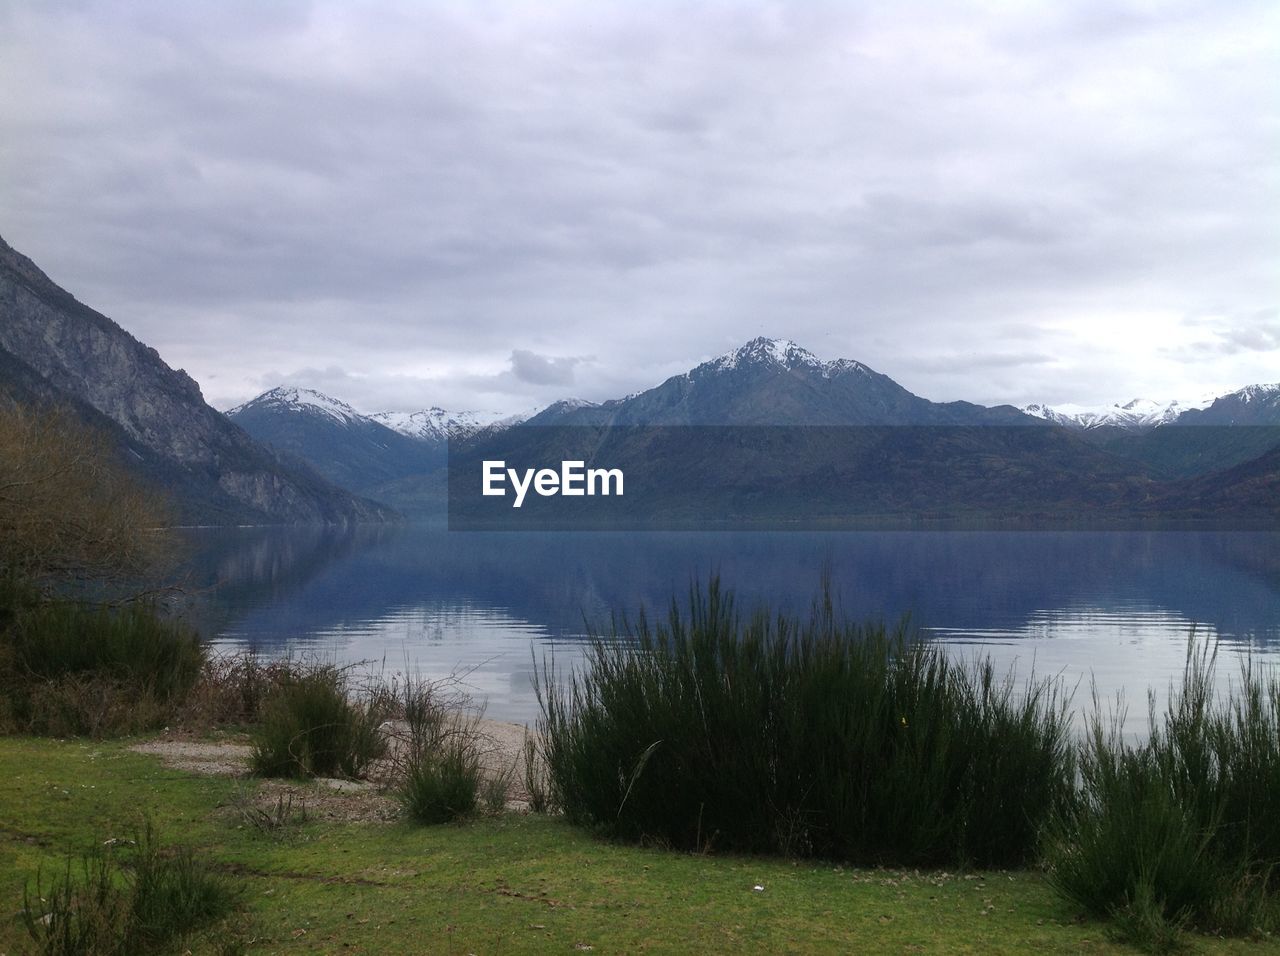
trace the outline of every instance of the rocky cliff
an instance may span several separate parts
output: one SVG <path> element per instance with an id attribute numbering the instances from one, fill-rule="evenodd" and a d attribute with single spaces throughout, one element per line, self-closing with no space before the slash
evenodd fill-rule
<path id="1" fill-rule="evenodd" d="M 303 463 L 287 461 L 262 446 L 204 401 L 197 383 L 183 371 L 169 368 L 156 352 L 55 284 L 31 261 L 0 239 L 0 394 L 11 401 L 64 406 L 117 439 L 124 460 L 141 478 L 171 494 L 181 521 L 209 523 L 343 523 L 394 518 L 390 511 L 331 485 Z"/>

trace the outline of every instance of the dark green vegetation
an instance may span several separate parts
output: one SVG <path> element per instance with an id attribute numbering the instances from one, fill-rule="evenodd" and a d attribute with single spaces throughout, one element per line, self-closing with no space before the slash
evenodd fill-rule
<path id="1" fill-rule="evenodd" d="M 42 956 L 131 956 L 172 951 L 175 943 L 196 937 L 216 926 L 220 952 L 236 952 L 240 947 L 235 931 L 220 925 L 232 914 L 240 898 L 235 886 L 190 847 L 162 847 L 149 820 L 131 841 L 111 841 L 66 862 L 64 870 L 49 882 L 38 876 L 25 895 L 20 916 L 30 941 Z"/>
<path id="2" fill-rule="evenodd" d="M 761 614 L 740 619 L 716 581 L 692 594 L 687 613 L 674 605 L 664 626 L 640 626 L 595 643 L 584 669 L 557 690 L 547 674 L 541 683 L 543 744 L 552 798 L 571 820 L 613 837 L 683 849 L 782 853 L 879 865 L 1011 866 L 1044 863 L 1052 886 L 1089 916 L 1109 920 L 1114 937 L 1152 951 L 1186 944 L 1185 930 L 1265 939 L 1280 928 L 1280 679 L 1246 670 L 1229 700 L 1215 700 L 1212 650 L 1190 643 L 1187 669 L 1163 716 L 1152 712 L 1149 737 L 1141 744 L 1126 743 L 1095 702 L 1087 737 L 1075 743 L 1055 683 L 1031 682 L 1019 691 L 984 664 L 949 664 L 937 646 L 911 642 L 904 631 L 841 623 L 826 597 L 805 621 Z"/>
<path id="3" fill-rule="evenodd" d="M 492 792 L 492 809 L 499 812 L 504 808 L 510 781 L 502 774 L 486 778 L 481 769 L 481 750 L 476 718 L 447 706 L 438 686 L 407 677 L 395 688 L 394 697 L 407 732 L 400 736 L 404 744 L 400 762 L 402 771 L 397 791 L 398 800 L 408 819 L 425 824 L 439 824 L 463 819 L 476 812 L 482 791 Z"/>
<path id="4" fill-rule="evenodd" d="M 452 734 L 437 747 L 414 752 L 410 757 L 399 795 L 402 806 L 409 819 L 426 824 L 440 824 L 464 818 L 474 813 L 478 807 L 482 781 L 479 757 L 473 738 L 460 734 Z"/>
<path id="5" fill-rule="evenodd" d="M 36 600 L 17 588 L 0 612 L 0 726 L 26 733 L 97 736 L 138 732 L 162 726 L 184 705 L 204 666 L 205 655 L 196 635 L 180 625 L 164 619 L 151 607 L 139 603 L 121 608 L 95 607 L 67 600 Z"/>
<path id="6" fill-rule="evenodd" d="M 1184 925 L 1208 932 L 1243 935 L 1280 928 L 1277 866 L 1280 862 L 1280 685 L 1274 676 L 1245 671 L 1230 700 L 1215 700 L 1212 678 L 1214 661 L 1209 651 L 1191 651 L 1183 680 L 1163 713 L 1151 712 L 1149 738 L 1141 744 L 1129 744 L 1096 712 L 1081 757 L 1083 788 L 1057 827 L 1049 852 L 1051 882 L 1092 916 L 1114 919 L 1123 936 L 1152 948 L 1167 948 Z"/>
<path id="7" fill-rule="evenodd" d="M 673 605 L 665 626 L 651 627 L 644 621 L 624 636 L 595 642 L 585 672 L 559 693 L 542 681 L 544 751 L 555 793 L 568 818 L 624 838 L 656 840 L 681 849 L 771 852 L 888 865 L 1019 866 L 1034 859 L 1040 830 L 1067 793 L 1073 769 L 1065 709 L 1051 683 L 1031 683 L 1022 694 L 987 665 L 965 668 L 948 661 L 936 646 L 911 641 L 905 631 L 844 623 L 828 598 L 817 603 L 808 621 L 759 614 L 741 620 L 716 581 L 692 594 L 687 615 Z"/>
<path id="8" fill-rule="evenodd" d="M 387 715 L 377 702 L 355 698 L 344 670 L 333 665 L 313 664 L 286 669 L 266 696 L 254 733 L 253 770 L 264 776 L 361 776 L 372 762 L 386 753 L 386 741 L 378 728 Z"/>

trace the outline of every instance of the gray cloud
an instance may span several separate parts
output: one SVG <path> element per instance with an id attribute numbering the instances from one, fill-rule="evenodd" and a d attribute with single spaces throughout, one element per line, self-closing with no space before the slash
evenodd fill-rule
<path id="1" fill-rule="evenodd" d="M 537 385 L 568 386 L 574 384 L 574 368 L 584 360 L 579 357 L 554 357 L 544 356 L 528 350 L 518 349 L 512 351 L 510 359 L 512 372 L 519 381 Z"/>
<path id="2" fill-rule="evenodd" d="M 571 393 L 598 399 L 640 389 L 760 333 L 794 338 L 824 357 L 857 357 L 932 399 L 1109 401 L 1141 394 L 1168 396 L 1274 378 L 1274 314 L 1280 277 L 1275 77 L 1280 61 L 1280 9 L 1269 3 L 1200 4 L 1074 3 L 1052 8 L 906 3 L 877 8 L 836 2 L 456 4 L 314 2 L 120 5 L 102 0 L 42 4 L 0 3 L 0 233 L 63 284 L 188 370 L 225 406 L 282 380 L 324 388 L 360 407 L 524 407 Z M 1187 315 L 1234 317 L 1197 327 Z"/>

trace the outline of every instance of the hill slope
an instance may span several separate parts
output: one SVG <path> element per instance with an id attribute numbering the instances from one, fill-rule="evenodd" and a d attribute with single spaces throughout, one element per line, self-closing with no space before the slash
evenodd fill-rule
<path id="1" fill-rule="evenodd" d="M 227 412 L 227 417 L 257 440 L 287 454 L 301 458 L 332 482 L 362 493 L 387 482 L 440 467 L 445 462 L 444 446 L 412 438 L 357 412 L 351 406 L 313 390 L 279 386 Z"/>
<path id="2" fill-rule="evenodd" d="M 52 282 L 35 264 L 0 239 L 0 392 L 10 401 L 68 406 L 84 420 L 117 438 L 125 463 L 143 479 L 171 494 L 182 522 L 349 522 L 393 518 L 390 511 L 331 485 L 304 465 L 284 462 L 203 401 L 198 385 L 183 371 L 169 368 L 156 352 Z"/>

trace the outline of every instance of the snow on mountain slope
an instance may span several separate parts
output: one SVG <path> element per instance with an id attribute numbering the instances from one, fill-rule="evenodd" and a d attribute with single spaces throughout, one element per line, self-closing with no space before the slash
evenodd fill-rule
<path id="1" fill-rule="evenodd" d="M 1186 411 L 1207 408 L 1218 396 L 1206 396 L 1192 401 L 1176 400 L 1165 402 L 1136 398 L 1123 404 L 1092 406 L 1065 403 L 1051 406 L 1040 404 L 1027 405 L 1021 409 L 1024 413 L 1066 426 L 1088 429 L 1103 426 L 1111 426 L 1132 429 L 1145 429 L 1174 422 Z"/>
<path id="2" fill-rule="evenodd" d="M 838 359 L 831 362 L 823 362 L 809 351 L 791 340 L 758 337 L 737 348 L 700 365 L 686 373 L 686 377 L 717 372 L 729 372 L 751 365 L 777 366 L 786 369 L 804 368 L 819 371 L 826 377 L 849 371 L 870 372 L 862 363 L 846 359 Z"/>
<path id="3" fill-rule="evenodd" d="M 428 409 L 412 412 L 379 412 L 368 417 L 408 437 L 431 442 L 443 442 L 449 438 L 469 435 L 484 429 L 502 429 L 516 425 L 530 417 L 535 411 L 506 415 L 502 413 L 469 410 L 453 412 L 434 406 Z"/>
<path id="4" fill-rule="evenodd" d="M 225 413 L 230 419 L 250 409 L 266 409 L 321 414 L 344 424 L 351 424 L 366 418 L 349 405 L 315 390 L 286 386 L 280 386 L 272 389 L 243 404 L 229 410 Z"/>

